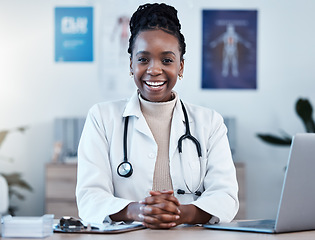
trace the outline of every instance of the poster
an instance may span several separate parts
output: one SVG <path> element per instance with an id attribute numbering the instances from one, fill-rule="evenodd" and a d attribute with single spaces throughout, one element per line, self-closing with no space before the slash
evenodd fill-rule
<path id="1" fill-rule="evenodd" d="M 202 89 L 257 89 L 257 71 L 256 67 L 257 49 L 257 10 L 203 10 L 202 23 L 202 83 Z"/>
<path id="2" fill-rule="evenodd" d="M 55 62 L 66 61 L 86 61 L 88 62 L 93 61 L 93 7 L 56 7 L 55 10 Z"/>
<path id="3" fill-rule="evenodd" d="M 128 98 L 135 92 L 136 88 L 134 83 L 133 76 L 130 76 L 130 56 L 128 51 L 130 33 L 129 26 L 129 22 L 132 12 L 132 8 L 125 10 L 118 6 L 113 6 L 113 8 L 104 8 L 101 21 L 100 40 L 100 48 L 99 56 L 100 54 L 99 69 L 100 89 L 105 98 L 112 99 Z"/>

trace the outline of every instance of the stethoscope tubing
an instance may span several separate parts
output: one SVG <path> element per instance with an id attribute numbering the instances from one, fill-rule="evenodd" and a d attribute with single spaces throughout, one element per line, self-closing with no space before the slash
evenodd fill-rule
<path id="1" fill-rule="evenodd" d="M 128 130 L 129 116 L 126 116 L 125 119 L 124 124 L 123 143 L 123 147 L 124 157 L 123 162 L 120 163 L 117 168 L 117 174 L 122 177 L 127 178 L 131 176 L 133 172 L 133 168 L 131 163 L 128 161 L 127 152 L 127 136 Z M 185 134 L 180 137 L 178 141 L 178 148 L 180 156 L 180 160 L 181 159 L 182 150 L 182 141 L 186 139 L 190 140 L 195 144 L 199 159 L 200 169 L 200 171 L 202 171 L 201 160 L 202 156 L 200 143 L 199 142 L 196 138 L 191 135 L 188 116 L 186 109 L 182 101 L 180 100 L 185 120 L 185 127 L 186 129 Z M 202 178 L 203 174 L 204 173 L 200 172 L 200 178 L 198 186 L 195 191 L 191 190 L 186 182 L 185 177 L 185 175 L 184 178 L 185 185 L 189 193 L 199 196 L 201 195 L 201 192 L 197 190 L 201 187 L 202 183 Z M 177 193 L 179 194 L 183 194 L 187 193 L 184 190 L 178 189 Z M 180 162 L 181 165 L 181 169 L 184 175 L 183 165 L 182 160 Z"/>
<path id="2" fill-rule="evenodd" d="M 117 169 L 117 173 L 119 176 L 127 178 L 131 176 L 133 172 L 133 168 L 131 164 L 128 160 L 127 155 L 127 137 L 128 129 L 129 117 L 128 115 L 125 119 L 124 125 L 124 129 L 123 144 L 124 158 L 123 162 L 118 165 Z"/>
<path id="3" fill-rule="evenodd" d="M 201 151 L 201 147 L 199 142 L 196 138 L 191 135 L 190 130 L 188 115 L 185 107 L 182 101 L 180 100 L 184 116 L 185 120 L 185 126 L 186 130 L 185 134 L 180 137 L 178 141 L 178 145 L 179 153 L 182 153 L 182 141 L 187 138 L 194 142 L 194 143 L 196 146 L 198 154 L 198 157 L 201 158 L 202 156 Z"/>

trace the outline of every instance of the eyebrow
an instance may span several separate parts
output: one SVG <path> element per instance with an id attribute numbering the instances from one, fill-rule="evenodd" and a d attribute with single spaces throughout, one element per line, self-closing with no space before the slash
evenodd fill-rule
<path id="1" fill-rule="evenodd" d="M 173 52 L 171 51 L 165 51 L 161 53 L 163 54 L 161 55 L 166 55 L 171 54 L 175 56 L 177 55 Z M 140 51 L 136 53 L 136 56 L 140 54 L 150 55 L 150 52 L 146 51 Z"/>

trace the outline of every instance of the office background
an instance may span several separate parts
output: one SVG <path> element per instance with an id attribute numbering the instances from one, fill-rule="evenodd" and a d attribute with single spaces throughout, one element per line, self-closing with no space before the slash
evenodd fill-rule
<path id="1" fill-rule="evenodd" d="M 279 133 L 284 130 L 291 134 L 305 131 L 302 123 L 295 113 L 294 106 L 298 97 L 305 97 L 315 104 L 315 70 L 314 66 L 315 58 L 313 15 L 315 8 L 315 2 L 311 0 L 277 0 L 220 0 L 169 0 L 165 2 L 175 6 L 178 10 L 187 44 L 184 79 L 178 83 L 176 89 L 185 101 L 213 108 L 225 116 L 236 118 L 236 144 L 235 161 L 244 162 L 246 167 L 246 206 L 247 218 L 271 218 L 275 216 L 279 200 L 289 148 L 272 146 L 264 143 L 256 137 L 257 133 Z M 83 117 L 94 103 L 115 98 L 127 97 L 131 94 L 128 64 L 122 63 L 120 71 L 113 71 L 106 75 L 108 69 L 107 62 L 113 57 L 103 49 L 102 41 L 104 34 L 114 27 L 113 14 L 131 14 L 139 4 L 153 1 L 121 0 L 60 1 L 22 0 L 0 0 L 0 130 L 11 129 L 21 126 L 29 127 L 24 133 L 12 131 L 0 149 L 0 172 L 21 172 L 23 177 L 33 188 L 33 192 L 22 191 L 26 200 L 11 199 L 18 208 L 17 215 L 40 215 L 44 214 L 45 164 L 51 161 L 53 151 L 54 119 L 62 117 Z M 201 90 L 202 9 L 243 10 L 258 10 L 257 61 L 257 90 Z M 94 10 L 94 58 L 92 62 L 55 62 L 54 35 L 54 9 L 59 6 L 92 6 Z M 106 77 L 116 80 L 107 87 Z M 9 161 L 3 156 L 10 156 L 14 161 Z"/>

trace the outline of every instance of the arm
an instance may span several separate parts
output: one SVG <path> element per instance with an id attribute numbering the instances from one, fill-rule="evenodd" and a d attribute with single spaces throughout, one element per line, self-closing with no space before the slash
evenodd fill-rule
<path id="1" fill-rule="evenodd" d="M 212 129 L 205 135 L 208 137 L 206 149 L 206 161 L 203 162 L 206 173 L 203 180 L 203 184 L 204 190 L 201 196 L 195 200 L 192 204 L 215 217 L 219 218 L 220 222 L 228 222 L 232 220 L 237 212 L 239 204 L 238 201 L 238 186 L 236 178 L 236 173 L 231 153 L 227 136 L 227 129 L 223 121 L 223 118 L 217 113 L 213 111 L 210 118 Z M 215 221 L 214 217 L 210 222 Z"/>
<path id="2" fill-rule="evenodd" d="M 210 214 L 204 211 L 192 204 L 188 204 L 186 205 L 181 205 L 180 208 L 181 213 L 179 221 L 178 220 L 177 225 L 182 224 L 204 224 L 208 222 L 210 220 L 211 216 Z"/>
<path id="3" fill-rule="evenodd" d="M 216 47 L 219 43 L 224 41 L 224 38 L 225 34 L 223 34 L 221 35 L 214 40 L 209 43 L 210 47 L 212 48 Z"/>
<path id="4" fill-rule="evenodd" d="M 78 151 L 78 169 L 76 195 L 80 219 L 90 223 L 95 223 L 102 224 L 106 216 L 118 212 L 130 203 L 132 202 L 126 199 L 120 198 L 114 196 L 114 188 L 112 180 L 112 174 L 109 156 L 109 144 L 107 138 L 107 134 L 103 122 L 102 123 L 101 111 L 96 104 L 90 111 L 87 117 L 83 132 L 81 138 Z"/>

